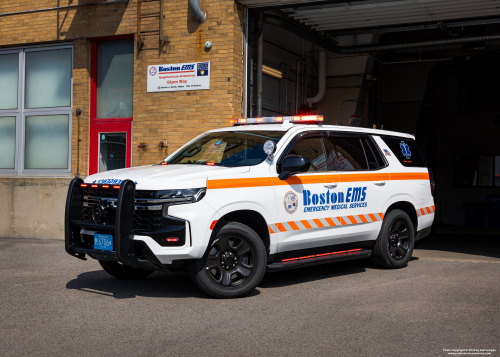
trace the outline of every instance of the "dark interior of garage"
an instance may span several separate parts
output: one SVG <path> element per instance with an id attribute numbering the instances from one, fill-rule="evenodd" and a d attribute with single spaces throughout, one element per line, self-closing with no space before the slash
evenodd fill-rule
<path id="1" fill-rule="evenodd" d="M 434 197 L 436 206 L 436 229 L 451 229 L 461 227 L 488 230 L 500 230 L 500 74 L 500 20 L 483 18 L 473 21 L 446 23 L 421 23 L 410 26 L 381 26 L 363 30 L 318 31 L 292 18 L 293 9 L 278 9 L 264 11 L 249 11 L 249 43 L 248 50 L 247 117 L 293 115 L 297 113 L 324 114 L 326 124 L 360 126 L 415 134 L 418 144 L 434 174 L 436 185 Z M 304 28 L 304 35 L 299 31 L 273 22 L 272 17 L 278 17 Z M 259 60 L 262 65 L 262 78 L 259 85 Z"/>

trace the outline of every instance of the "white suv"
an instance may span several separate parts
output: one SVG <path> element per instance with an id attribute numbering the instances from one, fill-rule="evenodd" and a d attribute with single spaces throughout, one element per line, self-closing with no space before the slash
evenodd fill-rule
<path id="1" fill-rule="evenodd" d="M 253 290 L 260 282 L 266 271 L 276 271 L 335 261 L 370 257 L 376 265 L 388 268 L 401 268 L 408 264 L 416 240 L 429 234 L 435 211 L 431 189 L 433 182 L 412 135 L 379 130 L 321 125 L 322 116 L 310 116 L 252 118 L 233 120 L 235 126 L 206 132 L 188 143 L 158 164 L 105 172 L 89 176 L 84 181 L 76 177 L 71 183 L 66 204 L 66 252 L 81 259 L 88 255 L 99 261 L 104 270 L 116 278 L 129 279 L 146 277 L 154 271 L 170 271 L 189 270 L 196 285 L 210 295 L 226 298 L 243 296 Z"/>

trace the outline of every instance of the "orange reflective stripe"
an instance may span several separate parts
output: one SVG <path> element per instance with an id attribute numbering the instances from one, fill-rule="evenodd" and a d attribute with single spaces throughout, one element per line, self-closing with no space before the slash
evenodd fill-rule
<path id="1" fill-rule="evenodd" d="M 313 227 L 306 221 L 308 220 L 301 220 L 301 223 L 307 228 L 305 229 L 310 229 Z"/>
<path id="2" fill-rule="evenodd" d="M 285 227 L 280 223 L 276 223 L 276 225 L 280 231 L 281 232 L 285 232 L 287 231 Z"/>
<path id="3" fill-rule="evenodd" d="M 433 204 L 432 209 L 434 213 L 435 211 L 435 206 Z"/>
<path id="4" fill-rule="evenodd" d="M 356 219 L 352 216 L 347 216 L 349 220 L 350 220 L 352 224 L 357 224 L 357 223 Z"/>
<path id="5" fill-rule="evenodd" d="M 378 221 L 376 217 L 371 213 L 368 214 L 371 219 L 373 222 Z"/>
<path id="6" fill-rule="evenodd" d="M 420 211 L 422 215 L 425 215 L 425 213 L 423 209 L 421 207 Z"/>
<path id="7" fill-rule="evenodd" d="M 381 218 L 382 221 L 384 218 L 384 214 L 383 213 L 379 213 L 379 217 Z"/>
<path id="8" fill-rule="evenodd" d="M 391 173 L 390 176 L 390 180 L 429 180 L 429 174 L 427 173 Z"/>
<path id="9" fill-rule="evenodd" d="M 337 217 L 337 219 L 341 224 L 342 225 L 347 225 L 347 224 L 343 218 L 341 217 Z"/>
<path id="10" fill-rule="evenodd" d="M 429 215 L 430 214 L 432 213 L 429 207 L 425 207 L 425 208 Z"/>
<path id="11" fill-rule="evenodd" d="M 387 173 L 379 173 L 375 174 L 371 173 L 367 174 L 345 174 L 341 173 L 340 172 L 339 177 L 340 182 L 350 182 L 371 181 L 378 181 L 389 180 L 390 178 L 389 174 Z"/>
<path id="12" fill-rule="evenodd" d="M 313 220 L 319 228 L 324 228 L 324 226 L 320 220 L 318 219 L 313 219 Z"/>
<path id="13" fill-rule="evenodd" d="M 231 179 L 207 180 L 207 189 L 217 189 L 236 188 L 255 187 L 272 186 L 272 181 L 270 177 L 266 178 L 259 177 L 261 178 L 253 178 Z"/>
<path id="14" fill-rule="evenodd" d="M 328 217 L 324 219 L 328 222 L 328 224 L 331 226 L 336 226 L 336 225 L 331 218 Z"/>
<path id="15" fill-rule="evenodd" d="M 301 229 L 297 226 L 295 222 L 291 221 L 288 222 L 288 223 L 292 228 L 294 230 L 299 230 Z"/>
<path id="16" fill-rule="evenodd" d="M 272 234 L 276 233 L 270 228 L 272 227 L 268 226 L 270 233 Z"/>
<path id="17" fill-rule="evenodd" d="M 365 215 L 358 215 L 358 216 L 361 220 L 363 223 L 368 223 L 368 222 L 364 216 Z"/>
<path id="18" fill-rule="evenodd" d="M 284 181 L 280 180 L 276 177 L 262 177 L 250 178 L 228 179 L 208 180 L 207 185 L 207 189 L 217 189 L 238 188 L 257 187 L 291 185 L 299 185 L 324 183 L 347 182 L 381 181 L 390 180 L 429 180 L 429 173 L 369 173 L 345 174 L 341 173 L 339 174 L 332 174 L 324 175 L 310 174 L 293 176 Z"/>

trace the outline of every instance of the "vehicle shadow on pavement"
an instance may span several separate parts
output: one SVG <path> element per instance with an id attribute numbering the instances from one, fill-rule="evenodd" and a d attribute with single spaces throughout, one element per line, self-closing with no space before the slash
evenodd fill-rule
<path id="1" fill-rule="evenodd" d="M 267 273 L 259 286 L 263 288 L 276 288 L 295 285 L 320 280 L 342 276 L 361 273 L 365 272 L 367 268 L 372 268 L 373 266 L 369 259 L 360 259 L 358 260 L 348 261 L 332 263 L 300 268 L 279 272 Z"/>
<path id="2" fill-rule="evenodd" d="M 91 294 L 96 294 L 108 296 L 118 299 L 128 299 L 138 297 L 179 298 L 193 298 L 210 299 L 210 297 L 199 291 L 186 273 L 168 273 L 156 272 L 147 278 L 140 280 L 119 280 L 112 277 L 103 271 L 98 270 L 96 271 L 86 272 L 78 275 L 78 277 L 70 281 L 66 284 L 66 288 L 80 291 Z"/>

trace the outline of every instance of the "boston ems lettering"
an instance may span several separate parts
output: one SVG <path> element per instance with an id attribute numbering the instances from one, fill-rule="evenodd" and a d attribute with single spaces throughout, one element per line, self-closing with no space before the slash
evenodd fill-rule
<path id="1" fill-rule="evenodd" d="M 367 187 L 350 187 L 345 194 L 342 192 L 330 192 L 329 189 L 326 193 L 312 194 L 310 190 L 303 190 L 303 198 L 304 212 L 312 212 L 353 208 L 358 208 L 367 207 L 367 202 L 365 202 L 366 196 L 366 191 Z"/>

